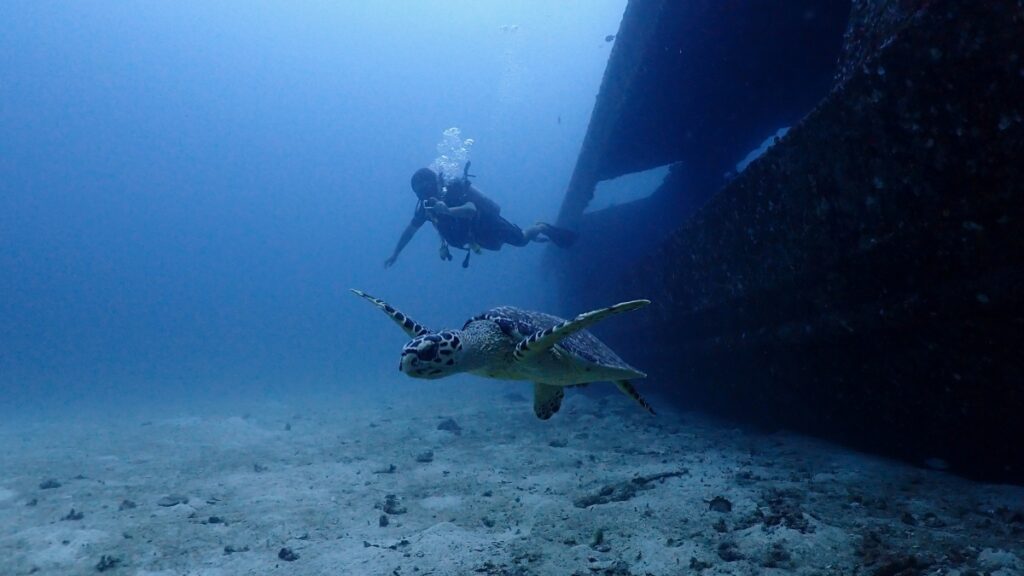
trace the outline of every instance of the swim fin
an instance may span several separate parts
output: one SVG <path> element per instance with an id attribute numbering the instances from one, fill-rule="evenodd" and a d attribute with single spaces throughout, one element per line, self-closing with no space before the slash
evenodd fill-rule
<path id="1" fill-rule="evenodd" d="M 554 226 L 546 223 L 539 223 L 543 225 L 542 232 L 550 241 L 560 248 L 569 248 L 574 244 L 578 236 L 577 233 L 571 230 Z"/>

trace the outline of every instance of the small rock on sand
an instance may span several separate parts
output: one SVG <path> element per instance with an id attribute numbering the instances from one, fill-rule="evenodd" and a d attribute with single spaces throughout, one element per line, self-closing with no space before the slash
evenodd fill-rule
<path id="1" fill-rule="evenodd" d="M 448 431 L 456 435 L 461 435 L 462 430 L 460 426 L 451 418 L 447 418 L 439 424 L 438 423 L 437 429 L 439 430 Z"/>
<path id="2" fill-rule="evenodd" d="M 73 508 L 71 508 L 70 512 L 65 516 L 60 519 L 66 521 L 75 521 L 80 520 L 84 518 L 84 513 L 77 511 Z"/>
<path id="3" fill-rule="evenodd" d="M 732 511 L 732 503 L 727 499 L 720 496 L 715 496 L 709 503 L 709 509 L 716 512 L 723 513 L 728 513 Z"/>
<path id="4" fill-rule="evenodd" d="M 164 507 L 170 507 L 175 506 L 179 504 L 187 504 L 189 500 L 185 496 L 173 494 L 170 494 L 159 499 L 157 502 L 158 505 Z"/>
<path id="5" fill-rule="evenodd" d="M 120 558 L 114 556 L 102 555 L 95 567 L 98 572 L 104 572 L 118 567 L 122 562 Z"/>
<path id="6" fill-rule="evenodd" d="M 383 504 L 378 504 L 376 507 L 382 510 L 387 514 L 403 514 L 407 512 L 406 508 L 402 506 L 397 496 L 393 494 L 386 494 Z"/>

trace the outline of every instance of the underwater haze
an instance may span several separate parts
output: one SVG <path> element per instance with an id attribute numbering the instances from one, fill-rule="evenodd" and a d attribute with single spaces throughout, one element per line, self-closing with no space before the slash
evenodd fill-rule
<path id="1" fill-rule="evenodd" d="M 1020 360 L 1024 244 L 1013 227 L 1023 219 L 1023 0 L 703 0 L 336 0 L 264 1 L 8 0 L 0 3 L 0 576 L 321 576 L 1024 576 L 1024 485 L 1024 462 Z M 396 258 L 396 245 L 418 224 L 420 228 Z"/>
<path id="2" fill-rule="evenodd" d="M 467 270 L 438 258 L 436 233 L 425 225 L 391 270 L 382 267 L 416 206 L 408 181 L 413 171 L 434 161 L 443 131 L 455 127 L 475 142 L 470 155 L 478 187 L 502 205 L 504 217 L 524 227 L 556 216 L 601 78 L 625 1 L 549 2 L 477 2 L 459 1 L 249 3 L 245 2 L 14 2 L 5 4 L 0 64 L 0 380 L 5 410 L 73 408 L 94 403 L 207 402 L 318 391 L 340 395 L 371 380 L 378 387 L 402 380 L 395 368 L 402 341 L 387 321 L 346 291 L 357 287 L 396 303 L 425 323 L 456 323 L 497 303 L 542 307 L 549 289 L 538 269 L 541 245 L 476 256 Z"/>

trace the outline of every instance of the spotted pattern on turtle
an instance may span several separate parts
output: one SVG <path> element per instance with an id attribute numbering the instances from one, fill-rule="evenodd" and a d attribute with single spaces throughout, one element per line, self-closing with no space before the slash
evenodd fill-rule
<path id="1" fill-rule="evenodd" d="M 471 322 L 479 320 L 489 320 L 496 323 L 505 335 L 517 341 L 532 339 L 535 343 L 540 333 L 550 334 L 557 326 L 563 326 L 569 322 L 559 317 L 545 313 L 525 310 L 509 306 L 500 306 L 473 317 L 462 326 L 464 330 Z M 572 334 L 554 345 L 587 362 L 616 368 L 631 369 L 631 367 L 606 345 L 588 331 L 583 331 Z"/>
<path id="2" fill-rule="evenodd" d="M 610 381 L 651 414 L 655 412 L 631 384 L 629 380 L 646 377 L 644 373 L 632 367 L 586 329 L 592 325 L 614 315 L 638 309 L 648 304 L 648 300 L 634 300 L 580 314 L 568 321 L 553 315 L 507 306 L 499 306 L 471 318 L 458 330 L 429 330 L 385 302 L 358 290 L 352 291 L 382 310 L 412 338 L 402 349 L 399 370 L 413 378 L 436 379 L 460 373 L 469 373 L 493 379 L 532 381 L 534 386 L 534 413 L 545 421 L 559 411 L 566 387 L 580 386 L 599 381 Z"/>

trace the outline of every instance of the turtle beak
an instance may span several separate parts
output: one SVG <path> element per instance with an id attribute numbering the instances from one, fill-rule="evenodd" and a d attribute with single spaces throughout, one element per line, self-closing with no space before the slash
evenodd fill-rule
<path id="1" fill-rule="evenodd" d="M 416 357 L 415 351 L 404 350 L 399 365 L 399 371 L 407 374 L 412 375 L 413 364 Z"/>

